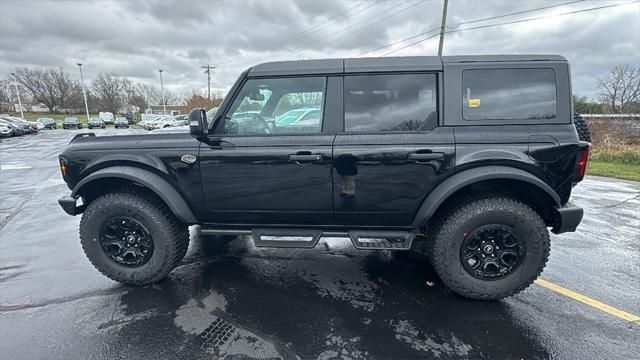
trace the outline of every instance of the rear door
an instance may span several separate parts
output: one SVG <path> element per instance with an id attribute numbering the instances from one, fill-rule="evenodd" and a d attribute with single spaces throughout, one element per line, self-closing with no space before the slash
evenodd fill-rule
<path id="1" fill-rule="evenodd" d="M 331 223 L 333 210 L 331 174 L 331 161 L 332 143 L 335 135 L 322 131 L 331 116 L 325 110 L 327 78 L 322 76 L 302 77 L 252 78 L 244 83 L 227 111 L 219 118 L 225 124 L 213 128 L 220 129 L 220 133 L 210 134 L 199 150 L 204 197 L 208 211 L 206 222 L 222 224 L 264 224 L 275 225 L 326 224 Z M 297 109 L 316 115 L 307 117 L 301 122 L 285 119 L 284 115 Z"/>
<path id="2" fill-rule="evenodd" d="M 452 129 L 439 126 L 438 72 L 419 72 L 415 73 L 397 73 L 345 76 L 343 88 L 344 108 L 343 132 L 338 134 L 334 142 L 333 196 L 335 207 L 334 219 L 336 224 L 360 226 L 393 225 L 401 227 L 410 226 L 421 203 L 434 187 L 453 172 L 455 149 Z"/>

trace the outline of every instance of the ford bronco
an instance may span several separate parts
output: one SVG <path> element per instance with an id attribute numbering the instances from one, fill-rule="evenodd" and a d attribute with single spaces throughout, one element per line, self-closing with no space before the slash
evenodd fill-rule
<path id="1" fill-rule="evenodd" d="M 543 270 L 550 252 L 549 228 L 555 234 L 575 231 L 583 216 L 583 210 L 568 203 L 573 187 L 584 178 L 590 147 L 583 119 L 573 116 L 569 63 L 561 56 L 459 56 L 337 59 L 273 62 L 256 65 L 242 73 L 218 109 L 208 117 L 203 109 L 193 109 L 189 116 L 190 134 L 111 136 L 77 135 L 59 157 L 62 175 L 72 194 L 58 201 L 69 215 L 83 214 L 80 225 L 80 242 L 91 263 L 109 278 L 129 285 L 145 285 L 163 280 L 184 257 L 189 243 L 188 226 L 199 225 L 203 234 L 251 235 L 256 246 L 313 248 L 321 237 L 348 237 L 355 248 L 365 250 L 411 251 L 429 260 L 445 284 L 454 292 L 473 299 L 491 300 L 513 295 L 530 285 Z"/>

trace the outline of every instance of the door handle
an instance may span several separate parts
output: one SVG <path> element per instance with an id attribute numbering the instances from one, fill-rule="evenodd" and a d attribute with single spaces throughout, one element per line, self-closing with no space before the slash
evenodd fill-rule
<path id="1" fill-rule="evenodd" d="M 312 162 L 321 161 L 323 157 L 321 154 L 290 154 L 289 157 L 289 161 L 300 162 Z"/>
<path id="2" fill-rule="evenodd" d="M 409 153 L 408 155 L 408 159 L 411 160 L 421 161 L 432 160 L 440 160 L 444 159 L 444 153 L 438 152 L 436 153 Z"/>

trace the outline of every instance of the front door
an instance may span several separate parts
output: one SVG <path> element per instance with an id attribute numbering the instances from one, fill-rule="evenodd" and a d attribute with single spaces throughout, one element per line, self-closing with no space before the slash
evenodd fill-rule
<path id="1" fill-rule="evenodd" d="M 344 77 L 344 132 L 337 135 L 334 144 L 334 185 L 335 223 L 339 225 L 363 226 L 392 225 L 403 227 L 411 225 L 414 217 L 423 200 L 434 187 L 453 172 L 455 148 L 452 128 L 438 127 L 437 75 L 432 73 L 417 73 L 413 74 L 356 75 Z"/>
<path id="2" fill-rule="evenodd" d="M 200 148 L 200 163 L 204 197 L 208 211 L 206 222 L 220 224 L 259 224 L 282 225 L 325 224 L 332 222 L 333 201 L 332 197 L 331 166 L 332 145 L 335 135 L 322 133 L 326 82 L 326 77 L 304 77 L 300 78 L 262 78 L 248 79 L 237 94 L 226 114 L 219 119 L 225 123 L 215 127 L 221 133 L 210 135 Z"/>

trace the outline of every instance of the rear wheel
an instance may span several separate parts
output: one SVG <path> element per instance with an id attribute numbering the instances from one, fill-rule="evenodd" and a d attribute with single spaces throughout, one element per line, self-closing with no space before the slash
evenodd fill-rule
<path id="1" fill-rule="evenodd" d="M 445 284 L 454 292 L 465 297 L 482 300 L 493 300 L 513 295 L 525 289 L 539 276 L 547 262 L 550 249 L 549 235 L 545 223 L 533 209 L 513 199 L 501 197 L 491 197 L 468 202 L 453 210 L 449 216 L 444 217 L 436 229 L 431 258 L 434 268 Z"/>
<path id="2" fill-rule="evenodd" d="M 88 258 L 99 271 L 113 280 L 130 285 L 147 285 L 165 278 L 184 256 L 189 240 L 187 227 L 179 221 L 163 203 L 151 195 L 126 192 L 119 192 L 105 195 L 91 202 L 84 213 L 80 225 L 80 235 L 82 246 Z"/>

